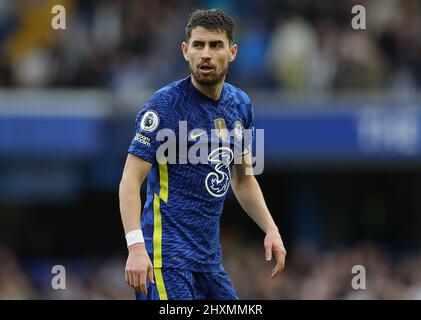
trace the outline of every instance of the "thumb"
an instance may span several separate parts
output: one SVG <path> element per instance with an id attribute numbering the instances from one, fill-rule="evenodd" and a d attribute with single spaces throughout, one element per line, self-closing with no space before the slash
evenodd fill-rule
<path id="1" fill-rule="evenodd" d="M 272 257 L 272 246 L 270 245 L 265 245 L 265 255 L 266 261 L 271 261 Z"/>
<path id="2" fill-rule="evenodd" d="M 152 266 L 149 266 L 147 273 L 147 276 L 150 282 L 154 284 L 156 283 L 154 283 L 153 274 L 153 270 Z"/>

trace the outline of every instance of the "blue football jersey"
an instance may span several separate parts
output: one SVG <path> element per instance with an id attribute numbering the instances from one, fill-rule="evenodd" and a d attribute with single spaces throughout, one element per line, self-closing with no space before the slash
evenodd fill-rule
<path id="1" fill-rule="evenodd" d="M 190 76 L 182 80 L 176 81 L 156 92 L 140 111 L 136 118 L 135 127 L 136 131 L 128 151 L 153 164 L 147 178 L 147 196 L 141 219 L 141 227 L 144 234 L 146 247 L 155 268 L 176 268 L 200 272 L 213 272 L 222 271 L 220 237 L 220 219 L 226 193 L 229 189 L 234 155 L 244 154 L 250 150 L 251 139 L 245 139 L 244 129 L 254 130 L 253 112 L 249 97 L 244 92 L 230 84 L 224 83 L 220 98 L 215 102 L 193 86 Z M 195 155 L 204 155 L 198 150 L 201 145 L 206 147 L 205 161 L 195 162 L 190 159 Z M 171 152 L 176 151 L 176 162 L 158 160 L 164 158 L 170 159 Z M 171 140 L 176 148 L 168 148 L 165 152 L 160 149 Z M 163 133 L 174 132 L 173 140 Z"/>

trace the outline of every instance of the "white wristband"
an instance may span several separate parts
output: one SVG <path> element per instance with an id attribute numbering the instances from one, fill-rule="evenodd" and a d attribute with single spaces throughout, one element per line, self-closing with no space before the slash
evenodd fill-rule
<path id="1" fill-rule="evenodd" d="M 127 246 L 129 247 L 131 245 L 138 243 L 144 243 L 144 240 L 142 230 L 138 229 L 136 230 L 134 230 L 127 233 L 125 237 L 126 237 Z"/>

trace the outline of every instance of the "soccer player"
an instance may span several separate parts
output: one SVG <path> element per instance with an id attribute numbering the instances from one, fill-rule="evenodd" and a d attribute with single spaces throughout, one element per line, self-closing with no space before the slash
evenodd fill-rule
<path id="1" fill-rule="evenodd" d="M 125 272 L 126 282 L 135 289 L 137 299 L 239 299 L 221 263 L 221 248 L 219 236 L 220 218 L 226 193 L 230 185 L 241 206 L 263 231 L 266 235 L 264 240 L 265 256 L 268 262 L 275 256 L 276 265 L 271 274 L 273 279 L 283 268 L 286 252 L 279 231 L 266 206 L 261 190 L 255 177 L 246 172 L 251 163 L 250 141 L 244 141 L 240 154 L 242 162 L 233 161 L 234 148 L 244 139 L 243 132 L 253 128 L 253 112 L 249 97 L 241 90 L 225 82 L 229 63 L 235 59 L 238 49 L 233 40 L 233 22 L 221 9 L 195 10 L 190 16 L 186 29 L 186 42 L 182 42 L 182 53 L 189 64 L 190 74 L 187 78 L 174 82 L 156 92 L 136 116 L 136 132 L 129 149 L 119 190 L 121 215 L 129 252 Z M 186 148 L 191 151 L 197 142 L 211 146 L 215 139 L 225 142 L 225 146 L 216 148 L 209 153 L 205 162 L 195 163 L 191 161 L 176 163 L 160 161 L 166 154 L 160 150 L 164 142 L 159 133 L 163 128 L 175 133 L 176 150 L 188 158 L 179 139 L 182 135 L 180 123 L 185 123 L 188 136 L 185 140 Z M 147 197 L 141 218 L 140 187 L 147 177 Z M 235 134 L 228 135 L 229 130 Z"/>

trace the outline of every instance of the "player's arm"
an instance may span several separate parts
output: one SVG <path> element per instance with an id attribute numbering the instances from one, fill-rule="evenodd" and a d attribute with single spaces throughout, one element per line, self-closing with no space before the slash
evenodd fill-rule
<path id="1" fill-rule="evenodd" d="M 234 167 L 231 183 L 232 188 L 237 199 L 244 210 L 266 234 L 264 242 L 266 260 L 269 261 L 272 259 L 272 252 L 275 256 L 276 260 L 276 266 L 272 271 L 271 278 L 275 277 L 284 268 L 286 252 L 283 242 L 277 227 L 267 207 L 259 185 L 254 175 L 246 175 L 247 169 L 252 171 L 251 164 L 251 152 L 243 157 L 241 164 L 235 164 Z"/>
<path id="2" fill-rule="evenodd" d="M 128 154 L 119 188 L 119 195 L 120 211 L 125 234 L 134 230 L 140 229 L 140 217 L 141 207 L 140 188 L 148 173 L 152 165 L 148 162 L 132 154 Z M 146 275 L 150 281 L 153 282 L 153 269 L 151 261 L 146 251 L 144 243 L 136 243 L 128 247 L 128 257 L 125 270 L 125 280 L 129 285 L 138 291 L 147 294 L 146 285 Z"/>

